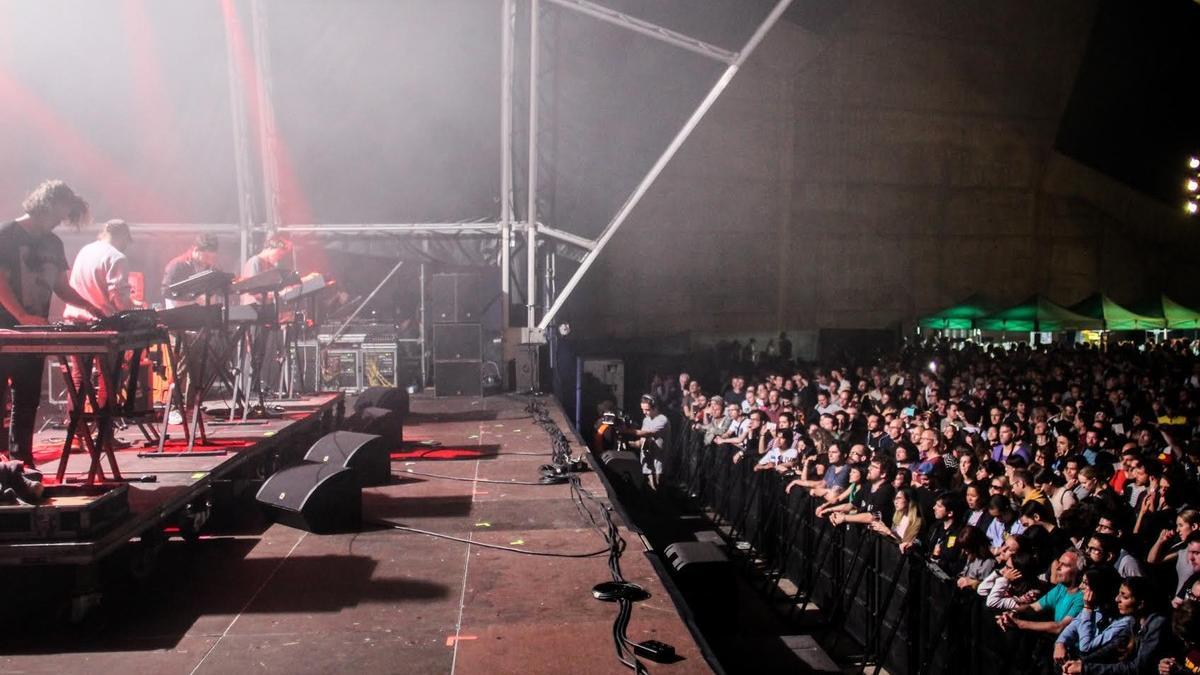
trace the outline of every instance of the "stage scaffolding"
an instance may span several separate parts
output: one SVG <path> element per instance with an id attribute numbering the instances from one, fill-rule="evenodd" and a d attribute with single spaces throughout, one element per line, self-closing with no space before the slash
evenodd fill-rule
<path id="1" fill-rule="evenodd" d="M 498 131 L 501 138 L 501 194 L 499 220 L 483 222 L 318 224 L 280 224 L 280 185 L 273 160 L 278 136 L 274 123 L 267 0 L 249 0 L 254 72 L 245 72 L 246 64 L 237 58 L 235 40 L 226 24 L 227 57 L 239 211 L 239 223 L 198 225 L 148 224 L 139 228 L 150 231 L 180 231 L 185 229 L 235 233 L 239 236 L 241 262 L 249 256 L 253 236 L 268 231 L 326 237 L 344 237 L 369 233 L 386 233 L 422 238 L 445 236 L 474 236 L 498 239 L 498 263 L 500 267 L 504 359 L 512 358 L 518 343 L 542 342 L 547 328 L 600 254 L 767 34 L 793 1 L 778 0 L 740 50 L 734 52 L 587 0 L 500 0 L 501 60 L 501 112 Z M 551 226 L 538 219 L 538 43 L 543 4 L 584 15 L 725 64 L 726 68 L 595 240 Z M 518 221 L 514 214 L 513 161 L 515 157 L 513 119 L 515 60 L 514 53 L 518 2 L 529 3 L 529 66 L 526 219 Z M 525 327 L 518 336 L 509 330 L 513 279 L 512 257 L 522 234 L 524 238 L 525 270 Z M 539 282 L 538 243 L 547 238 L 576 249 L 578 266 L 560 291 L 552 248 L 542 264 L 543 279 Z M 262 196 L 254 195 L 253 142 L 249 132 L 248 108 L 257 111 Z M 266 222 L 254 223 L 255 203 L 261 197 Z M 542 313 L 538 320 L 539 283 L 542 287 Z M 257 99 L 248 106 L 247 90 Z"/>

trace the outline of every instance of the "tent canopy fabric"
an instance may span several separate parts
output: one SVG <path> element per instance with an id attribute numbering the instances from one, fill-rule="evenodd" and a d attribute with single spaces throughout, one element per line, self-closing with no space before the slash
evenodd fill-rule
<path id="1" fill-rule="evenodd" d="M 1105 328 L 1103 320 L 1082 315 L 1055 303 L 1040 295 L 1034 295 L 1019 304 L 981 318 L 975 321 L 975 327 L 982 330 L 1023 332 L 1040 331 L 1057 331 L 1090 329 L 1097 330 Z"/>
<path id="2" fill-rule="evenodd" d="M 969 330 L 975 327 L 975 321 L 990 314 L 995 311 L 996 306 L 979 295 L 975 294 L 957 304 L 939 311 L 933 314 L 920 318 L 918 322 L 921 327 L 934 330 Z"/>
<path id="3" fill-rule="evenodd" d="M 1101 293 L 1096 293 L 1070 307 L 1072 311 L 1090 318 L 1102 320 L 1106 330 L 1159 330 L 1167 327 L 1167 322 L 1161 312 L 1150 311 L 1146 313 L 1134 312 L 1119 305 L 1106 295 Z"/>
<path id="4" fill-rule="evenodd" d="M 1182 305 L 1164 295 L 1160 297 L 1163 314 L 1166 320 L 1167 329 L 1200 329 L 1200 312 Z"/>

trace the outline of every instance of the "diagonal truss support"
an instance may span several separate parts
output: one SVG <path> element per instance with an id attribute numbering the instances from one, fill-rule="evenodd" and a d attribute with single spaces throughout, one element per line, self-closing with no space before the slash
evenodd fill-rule
<path id="1" fill-rule="evenodd" d="M 543 331 L 548 327 L 578 284 L 612 237 L 623 224 L 667 165 L 726 88 L 734 76 L 788 7 L 793 0 L 779 0 L 772 10 L 759 26 L 670 143 L 597 238 L 593 246 L 537 326 Z M 560 4 L 569 0 L 548 0 Z"/>
<path id="2" fill-rule="evenodd" d="M 700 40 L 662 27 L 650 22 L 623 13 L 586 0 L 547 0 L 551 3 L 633 31 L 652 38 L 708 57 L 731 65 L 737 58 L 737 54 Z"/>

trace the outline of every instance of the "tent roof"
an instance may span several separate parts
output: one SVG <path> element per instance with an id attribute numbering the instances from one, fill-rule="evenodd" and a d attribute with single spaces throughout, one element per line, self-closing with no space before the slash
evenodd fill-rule
<path id="1" fill-rule="evenodd" d="M 921 327 L 936 330 L 968 330 L 975 327 L 975 321 L 995 311 L 996 307 L 979 294 L 975 294 L 957 304 L 943 309 L 933 314 L 921 318 L 917 321 Z"/>
<path id="2" fill-rule="evenodd" d="M 1167 329 L 1200 329 L 1200 312 L 1184 306 L 1163 295 L 1160 299 L 1163 313 L 1166 320 Z"/>
<path id="3" fill-rule="evenodd" d="M 1090 329 L 1101 329 L 1105 326 L 1102 320 L 1082 315 L 1055 303 L 1040 295 L 1035 295 L 1018 304 L 975 321 L 975 328 L 996 331 L 1056 331 Z"/>
<path id="4" fill-rule="evenodd" d="M 1102 293 L 1096 293 L 1070 307 L 1070 311 L 1095 319 L 1103 320 L 1106 330 L 1148 330 L 1161 329 L 1166 326 L 1166 321 L 1161 312 L 1138 313 L 1124 308 Z"/>

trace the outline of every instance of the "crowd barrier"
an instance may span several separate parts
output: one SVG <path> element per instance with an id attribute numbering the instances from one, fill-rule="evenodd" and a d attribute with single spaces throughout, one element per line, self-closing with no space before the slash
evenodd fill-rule
<path id="1" fill-rule="evenodd" d="M 816 502 L 802 489 L 784 492 L 788 479 L 773 471 L 753 472 L 755 457 L 750 455 L 736 465 L 732 463 L 733 445 L 705 445 L 702 433 L 685 427 L 678 435 L 673 454 L 674 474 L 692 495 L 711 511 L 715 523 L 726 528 L 730 539 L 741 543 L 745 559 L 762 559 L 762 591 L 777 594 L 780 579 L 786 577 L 796 588 L 785 611 L 795 614 L 816 608 L 821 628 L 817 635 L 829 652 L 861 656 L 865 662 L 897 674 L 920 673 L 1015 673 L 1039 671 L 1034 655 L 1049 647 L 1021 631 L 1001 632 L 994 622 L 994 613 L 975 592 L 957 589 L 956 581 L 917 553 L 901 554 L 895 543 L 859 525 L 830 526 L 829 520 L 815 517 Z M 855 644 L 837 644 L 846 639 Z"/>

